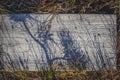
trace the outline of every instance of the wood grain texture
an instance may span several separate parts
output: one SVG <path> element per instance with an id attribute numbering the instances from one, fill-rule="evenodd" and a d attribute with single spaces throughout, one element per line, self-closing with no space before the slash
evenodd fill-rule
<path id="1" fill-rule="evenodd" d="M 0 40 L 1 50 L 3 50 L 1 53 L 1 60 L 2 64 L 4 64 L 3 68 L 6 70 L 8 69 L 17 70 L 21 69 L 23 70 L 27 69 L 28 70 L 46 70 L 51 67 L 55 70 L 76 70 L 74 69 L 83 70 L 89 70 L 116 69 L 116 44 L 117 46 L 116 37 L 116 32 L 117 34 L 116 25 L 116 17 L 115 15 L 93 14 L 56 14 L 58 15 L 50 14 L 7 14 L 3 15 L 0 15 L 0 28 L 1 26 L 0 35 Z"/>

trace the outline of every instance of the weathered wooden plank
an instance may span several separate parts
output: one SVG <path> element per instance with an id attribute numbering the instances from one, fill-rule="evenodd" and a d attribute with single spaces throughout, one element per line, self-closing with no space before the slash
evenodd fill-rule
<path id="1" fill-rule="evenodd" d="M 58 65 L 57 70 L 74 70 L 69 67 L 73 65 L 76 68 L 84 70 L 91 70 L 112 69 L 116 69 L 116 43 L 117 45 L 116 38 L 116 17 L 115 15 L 93 14 L 60 14 L 56 15 L 50 14 L 7 14 L 9 15 L 3 14 L 5 15 L 0 15 L 0 24 L 1 28 L 0 33 L 0 43 L 2 46 L 3 50 L 2 55 L 4 60 L 3 64 L 6 64 L 5 68 L 10 67 L 12 67 L 8 69 L 19 69 L 25 70 L 23 69 L 34 70 L 45 70 L 49 67 L 52 66 L 55 70 L 55 64 L 61 64 L 65 66 L 61 67 L 60 65 Z M 65 67 L 65 69 L 62 68 Z M 79 66 L 82 65 L 81 67 Z"/>

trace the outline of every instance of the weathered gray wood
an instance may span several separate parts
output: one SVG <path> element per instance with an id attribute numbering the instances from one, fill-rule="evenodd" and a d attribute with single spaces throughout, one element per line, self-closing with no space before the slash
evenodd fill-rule
<path id="1" fill-rule="evenodd" d="M 65 69 L 69 70 L 73 70 L 72 69 L 68 67 L 72 64 L 73 66 L 77 68 L 81 65 L 83 70 L 90 70 L 111 69 L 116 69 L 116 39 L 116 16 L 114 15 L 94 14 L 60 14 L 53 16 L 53 14 L 10 14 L 6 15 L 0 15 L 0 27 L 1 25 L 0 36 L 1 44 L 3 48 L 4 52 L 3 53 L 5 68 L 8 69 L 12 69 L 14 66 L 16 70 L 17 69 L 19 68 L 23 70 L 25 69 L 32 70 L 42 70 L 42 66 L 46 67 L 46 68 L 52 64 L 47 61 L 47 60 L 51 61 L 55 59 L 55 61 L 53 61 L 52 67 L 56 69 L 55 64 L 62 62 L 62 65 L 64 65 Z M 72 61 L 77 61 L 78 58 L 78 61 L 76 65 L 73 65 Z M 57 71 L 58 70 L 65 70 L 59 65 Z M 69 57 L 67 55 L 74 57 L 69 59 L 68 61 Z M 49 59 L 47 59 L 47 54 L 49 57 Z M 39 37 L 40 34 L 43 37 Z M 71 61 L 71 63 L 68 62 Z M 13 66 L 11 65 L 14 64 Z"/>

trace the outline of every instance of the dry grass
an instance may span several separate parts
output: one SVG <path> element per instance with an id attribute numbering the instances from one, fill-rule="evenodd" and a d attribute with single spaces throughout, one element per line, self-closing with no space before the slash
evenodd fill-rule
<path id="1" fill-rule="evenodd" d="M 56 71 L 55 73 L 57 74 L 55 74 L 56 80 L 118 80 L 120 79 L 119 75 L 120 77 L 120 71 L 109 71 L 105 70 L 103 71 L 80 71 L 76 72 L 75 70 L 75 72 L 71 71 L 67 72 L 60 72 Z M 44 70 L 44 72 L 40 71 L 36 72 L 24 71 L 15 71 L 17 72 L 13 71 L 15 72 L 5 71 L 7 72 L 1 71 L 0 74 L 0 80 L 37 80 L 35 79 L 40 80 L 54 80 L 54 78 L 50 72 L 49 71 L 45 72 Z"/>
<path id="2" fill-rule="evenodd" d="M 0 13 L 32 13 L 30 12 L 37 13 L 106 13 L 110 14 L 117 13 L 116 9 L 119 8 L 118 3 L 119 0 L 118 1 L 116 0 L 65 0 L 67 1 L 61 0 L 0 0 Z"/>

